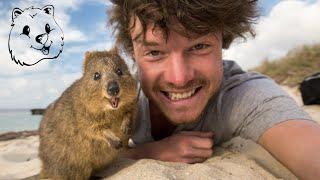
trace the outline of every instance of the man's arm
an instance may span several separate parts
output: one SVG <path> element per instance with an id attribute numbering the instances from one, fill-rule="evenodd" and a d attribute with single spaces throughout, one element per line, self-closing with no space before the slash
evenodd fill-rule
<path id="1" fill-rule="evenodd" d="M 130 149 L 122 155 L 125 157 L 133 159 L 140 159 L 144 158 L 153 159 L 164 161 L 178 162 L 191 163 L 195 163 L 202 162 L 208 158 L 212 156 L 213 137 L 213 133 L 211 132 L 188 131 L 184 131 L 172 135 L 168 137 L 161 140 L 139 145 L 136 147 Z"/>
<path id="2" fill-rule="evenodd" d="M 269 129 L 260 137 L 258 142 L 261 145 L 289 169 L 300 179 L 320 179 L 320 125 L 314 122 L 305 120 L 290 120 L 280 123 Z"/>

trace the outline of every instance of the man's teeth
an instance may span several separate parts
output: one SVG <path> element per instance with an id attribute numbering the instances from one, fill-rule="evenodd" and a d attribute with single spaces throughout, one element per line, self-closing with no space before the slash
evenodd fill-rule
<path id="1" fill-rule="evenodd" d="M 187 92 L 181 93 L 172 93 L 168 92 L 168 96 L 170 100 L 175 100 L 173 101 L 184 99 L 186 99 L 190 97 L 195 93 L 195 89 L 192 90 Z"/>

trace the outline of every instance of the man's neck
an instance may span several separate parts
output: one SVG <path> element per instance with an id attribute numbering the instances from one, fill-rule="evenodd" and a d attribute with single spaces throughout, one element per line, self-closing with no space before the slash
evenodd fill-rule
<path id="1" fill-rule="evenodd" d="M 155 141 L 160 140 L 172 134 L 176 127 L 176 126 L 169 122 L 169 120 L 163 114 L 159 109 L 159 108 L 154 105 L 154 104 L 150 102 L 149 105 L 150 112 L 151 128 L 151 134 Z"/>

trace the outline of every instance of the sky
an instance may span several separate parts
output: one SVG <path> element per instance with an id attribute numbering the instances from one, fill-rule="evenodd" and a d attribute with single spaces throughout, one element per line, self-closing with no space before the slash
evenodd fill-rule
<path id="1" fill-rule="evenodd" d="M 111 29 L 106 23 L 107 15 L 106 10 L 111 7 L 111 3 L 107 0 L 9 0 L 0 0 L 0 109 L 12 109 L 44 108 L 60 96 L 63 91 L 82 75 L 82 66 L 83 56 L 86 51 L 98 50 L 102 50 L 110 48 L 114 42 Z M 259 7 L 262 15 L 255 27 L 257 34 L 255 39 L 250 38 L 245 42 L 242 40 L 238 40 L 227 50 L 223 50 L 223 58 L 234 60 L 238 63 L 245 69 L 249 69 L 258 65 L 265 59 L 273 59 L 282 57 L 292 48 L 306 44 L 320 43 L 320 23 L 317 23 L 317 19 L 320 20 L 320 0 L 285 0 L 281 1 L 273 0 L 259 0 Z M 17 7 L 23 10 L 24 9 L 32 6 L 40 8 L 51 3 L 54 7 L 54 18 L 61 28 L 64 35 L 64 44 L 62 54 L 56 59 L 48 60 L 44 60 L 33 66 L 20 66 L 16 64 L 11 60 L 8 48 L 8 39 L 11 28 L 12 16 L 12 10 Z"/>

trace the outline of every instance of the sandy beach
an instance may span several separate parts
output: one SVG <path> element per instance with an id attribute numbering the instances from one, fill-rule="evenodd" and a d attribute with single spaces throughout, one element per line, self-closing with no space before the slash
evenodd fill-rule
<path id="1" fill-rule="evenodd" d="M 174 163 L 157 161 L 148 159 L 143 159 L 138 161 L 127 159 L 120 159 L 104 171 L 99 174 L 107 179 L 197 179 L 295 179 L 297 178 L 260 146 L 252 141 L 243 139 L 239 137 L 236 137 L 218 147 L 214 147 L 214 156 L 203 163 L 195 164 Z M 37 158 L 39 142 L 38 136 L 30 136 L 11 140 L 0 141 L 0 179 L 21 179 L 31 177 L 39 173 L 41 164 L 38 156 Z M 296 88 L 283 87 L 297 102 L 301 106 L 311 115 L 313 119 L 320 123 L 320 106 L 303 106 L 298 89 Z"/>
<path id="2" fill-rule="evenodd" d="M 29 177 L 39 173 L 40 169 L 40 161 L 38 157 L 38 152 L 39 140 L 38 136 L 28 136 L 30 137 L 15 139 L 16 140 L 0 141 L 0 179 L 19 179 Z"/>

